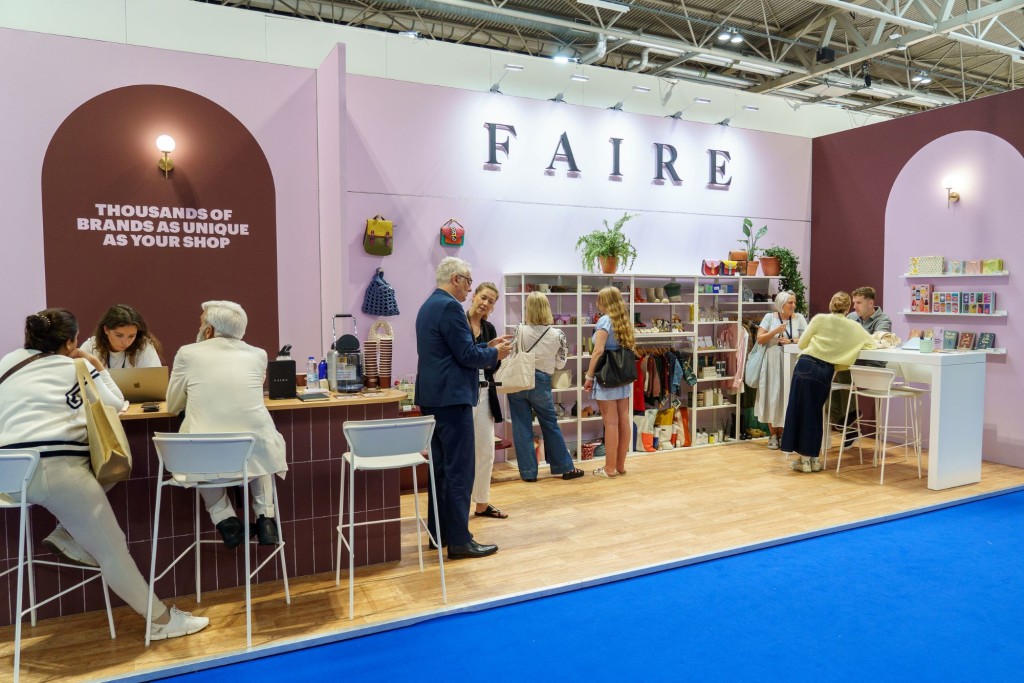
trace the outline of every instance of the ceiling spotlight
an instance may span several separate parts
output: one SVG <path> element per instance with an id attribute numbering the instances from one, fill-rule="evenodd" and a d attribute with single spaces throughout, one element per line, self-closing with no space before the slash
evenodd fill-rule
<path id="1" fill-rule="evenodd" d="M 759 107 L 751 105 L 745 105 L 742 110 L 748 111 L 755 112 L 759 111 Z"/>
<path id="2" fill-rule="evenodd" d="M 743 38 L 734 28 L 733 34 L 730 39 L 731 43 L 735 44 L 743 42 Z"/>
<path id="3" fill-rule="evenodd" d="M 490 89 L 491 93 L 503 94 L 499 88 L 502 81 L 510 72 L 520 72 L 524 70 L 523 66 L 515 64 L 504 64 L 504 72 L 497 82 L 492 85 Z"/>
<path id="4" fill-rule="evenodd" d="M 889 38 L 894 40 L 902 37 L 902 35 L 898 30 L 894 30 L 890 35 Z"/>
<path id="5" fill-rule="evenodd" d="M 570 77 L 570 81 L 582 82 L 586 82 L 590 80 L 588 76 L 583 75 L 579 74 L 575 74 Z"/>
<path id="6" fill-rule="evenodd" d="M 409 30 L 407 31 L 402 31 L 398 33 L 399 36 L 411 39 L 416 39 L 420 38 L 419 32 L 414 30 Z"/>
<path id="7" fill-rule="evenodd" d="M 552 59 L 557 63 L 561 64 L 576 63 L 576 58 L 560 54 L 555 54 Z"/>
<path id="8" fill-rule="evenodd" d="M 711 102 L 710 98 L 698 97 L 694 97 L 692 103 L 670 115 L 666 117 L 678 120 L 682 118 L 683 113 L 695 104 L 710 104 Z"/>
<path id="9" fill-rule="evenodd" d="M 564 102 L 564 95 L 572 85 L 573 82 L 585 82 L 589 81 L 589 77 L 581 74 L 574 74 L 570 76 L 570 80 L 563 90 L 554 97 L 548 100 L 554 102 Z"/>
<path id="10" fill-rule="evenodd" d="M 729 41 L 732 36 L 731 30 L 723 28 L 721 32 L 718 34 L 717 38 L 720 42 L 724 42 Z"/>
<path id="11" fill-rule="evenodd" d="M 928 74 L 924 71 L 920 71 L 911 78 L 912 82 L 920 84 L 928 84 L 932 82 L 932 80 Z"/>
<path id="12" fill-rule="evenodd" d="M 651 89 L 650 87 L 635 85 L 632 88 L 630 93 L 624 98 L 608 109 L 617 111 L 621 111 L 626 100 L 627 100 L 631 97 L 633 93 L 638 93 L 645 94 L 650 93 Z"/>

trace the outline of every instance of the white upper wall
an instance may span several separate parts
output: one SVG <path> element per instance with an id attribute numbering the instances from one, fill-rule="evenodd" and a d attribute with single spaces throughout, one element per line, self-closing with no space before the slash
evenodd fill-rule
<path id="1" fill-rule="evenodd" d="M 887 119 L 864 113 L 853 113 L 818 104 L 794 108 L 781 97 L 750 94 L 729 89 L 680 81 L 674 86 L 663 78 L 590 66 L 560 65 L 547 58 L 520 56 L 476 47 L 405 38 L 394 34 L 277 16 L 183 0 L 36 0 L 0 3 L 0 27 L 312 68 L 318 68 L 337 43 L 346 44 L 347 73 L 486 92 L 504 74 L 504 64 L 511 61 L 526 67 L 524 72 L 509 73 L 501 83 L 502 92 L 520 97 L 547 99 L 564 90 L 567 102 L 604 109 L 625 98 L 624 111 L 665 117 L 692 104 L 694 96 L 712 99 L 709 105 L 694 105 L 682 114 L 685 120 L 713 123 L 732 116 L 732 126 L 813 138 Z M 633 84 L 651 87 L 649 95 L 631 94 Z M 572 73 L 586 74 L 590 81 L 569 83 Z M 759 112 L 740 111 L 744 105 L 756 105 Z"/>

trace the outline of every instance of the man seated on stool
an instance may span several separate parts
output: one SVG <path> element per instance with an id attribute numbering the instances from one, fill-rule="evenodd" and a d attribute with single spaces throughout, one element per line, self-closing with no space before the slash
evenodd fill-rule
<path id="1" fill-rule="evenodd" d="M 853 311 L 846 315 L 848 319 L 858 322 L 871 336 L 876 332 L 892 332 L 891 318 L 879 307 L 875 305 L 876 295 L 875 288 L 868 286 L 862 286 L 852 291 Z M 830 412 L 831 423 L 842 426 L 848 400 L 849 392 L 845 390 L 838 390 L 833 394 Z M 835 382 L 849 384 L 851 380 L 849 370 L 836 373 Z M 858 360 L 857 365 L 873 367 L 885 367 L 885 362 Z M 849 423 L 853 424 L 857 418 L 857 410 L 855 404 L 850 408 Z M 852 446 L 855 433 L 851 432 L 847 439 L 846 447 Z"/>
<path id="2" fill-rule="evenodd" d="M 227 546 L 234 549 L 255 532 L 261 545 L 275 545 L 279 540 L 276 526 L 271 475 L 277 474 L 283 478 L 287 469 L 284 439 L 276 429 L 262 397 L 267 365 L 266 352 L 242 342 L 248 318 L 239 304 L 228 301 L 210 301 L 202 304 L 201 324 L 196 343 L 182 346 L 175 357 L 169 382 L 167 398 L 168 411 L 175 414 L 187 409 L 180 433 L 215 433 L 252 432 L 257 438 L 248 468 L 250 475 L 261 475 L 251 481 L 251 496 L 256 522 L 253 529 L 245 530 L 228 497 L 228 489 L 199 489 L 206 508 Z"/>

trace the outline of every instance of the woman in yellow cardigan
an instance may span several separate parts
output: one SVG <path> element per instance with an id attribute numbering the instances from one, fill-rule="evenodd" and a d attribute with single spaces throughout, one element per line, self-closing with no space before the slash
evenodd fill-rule
<path id="1" fill-rule="evenodd" d="M 838 370 L 844 370 L 854 363 L 861 349 L 877 348 L 876 341 L 857 322 L 846 319 L 851 303 L 850 294 L 841 291 L 834 294 L 830 302 L 830 313 L 815 316 L 797 343 L 802 351 L 794 370 L 785 419 L 781 448 L 785 453 L 799 453 L 800 459 L 789 463 L 794 470 L 806 473 L 821 471 L 821 465 L 818 458 L 823 438 L 822 410 L 828 398 L 834 373 Z"/>

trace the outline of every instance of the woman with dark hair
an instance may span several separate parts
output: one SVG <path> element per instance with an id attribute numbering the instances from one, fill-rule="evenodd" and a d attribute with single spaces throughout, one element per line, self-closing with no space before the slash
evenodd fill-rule
<path id="1" fill-rule="evenodd" d="M 101 359 L 77 347 L 78 325 L 74 316 L 65 309 L 51 308 L 27 317 L 25 325 L 25 346 L 0 358 L 0 448 L 24 448 L 39 451 L 40 460 L 27 491 L 29 503 L 41 505 L 58 519 L 99 566 L 109 587 L 142 616 L 146 613 L 149 588 L 129 554 L 124 534 L 118 525 L 104 491 L 91 472 L 86 418 L 77 378 L 75 359 L 83 359 L 95 380 L 109 375 Z M 152 639 L 166 639 L 194 633 L 208 626 L 208 618 L 195 616 L 158 602 L 154 610 L 155 617 L 149 626 Z M 123 401 L 108 390 L 106 381 L 96 382 L 100 401 L 119 409 Z"/>
<path id="2" fill-rule="evenodd" d="M 98 324 L 94 336 L 81 345 L 81 350 L 94 354 L 103 360 L 108 368 L 133 368 L 158 367 L 162 365 L 161 358 L 162 347 L 156 337 L 151 334 L 143 317 L 133 307 L 123 304 L 116 304 L 108 309 Z"/>
<path id="3" fill-rule="evenodd" d="M 480 389 L 478 402 L 473 411 L 475 443 L 475 475 L 471 499 L 475 505 L 474 516 L 504 519 L 509 515 L 489 503 L 490 484 L 495 454 L 494 425 L 503 421 L 494 381 L 494 373 L 501 361 L 496 366 L 479 370 Z M 476 287 L 467 315 L 475 343 L 487 345 L 499 336 L 494 327 L 487 319 L 497 302 L 499 295 L 496 284 L 489 282 L 484 282 Z"/>

